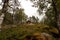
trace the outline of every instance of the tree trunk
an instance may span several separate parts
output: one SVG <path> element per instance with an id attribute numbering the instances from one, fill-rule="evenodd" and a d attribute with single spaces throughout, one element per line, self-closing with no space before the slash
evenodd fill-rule
<path id="1" fill-rule="evenodd" d="M 2 8 L 2 12 L 4 15 L 3 23 L 2 24 L 4 23 L 5 16 L 7 12 L 8 8 L 7 9 L 9 1 L 10 0 L 2 0 L 3 4 L 4 3 Z"/>
<path id="2" fill-rule="evenodd" d="M 58 14 L 56 3 L 57 3 L 56 0 L 52 0 L 53 12 L 54 10 L 55 16 L 55 23 L 56 23 L 55 27 L 58 29 L 59 33 L 58 35 L 60 34 L 60 28 L 59 30 L 60 26 L 60 25 L 58 25 L 59 20 L 58 22 L 59 18 L 59 12 Z M 59 40 L 60 38 L 60 36 L 58 36 L 58 39 Z"/>

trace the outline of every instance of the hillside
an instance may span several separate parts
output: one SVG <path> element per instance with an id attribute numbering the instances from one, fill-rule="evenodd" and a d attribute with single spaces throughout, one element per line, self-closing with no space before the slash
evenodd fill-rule
<path id="1" fill-rule="evenodd" d="M 10 26 L 9 25 L 4 25 L 4 26 L 2 26 L 2 29 L 0 34 L 0 40 L 25 40 L 25 38 L 26 36 L 29 36 L 29 37 L 37 33 L 39 36 L 41 34 L 44 35 L 44 34 L 46 35 L 47 34 L 51 36 L 52 40 L 55 40 L 55 38 L 52 35 L 51 32 L 58 34 L 58 30 L 56 28 L 53 28 L 54 27 L 50 28 L 49 26 L 43 24 L 33 24 L 33 25 L 30 25 L 30 24 L 21 24 L 21 25 L 14 25 L 12 26 L 10 25 Z M 29 36 L 29 35 L 31 35 Z"/>

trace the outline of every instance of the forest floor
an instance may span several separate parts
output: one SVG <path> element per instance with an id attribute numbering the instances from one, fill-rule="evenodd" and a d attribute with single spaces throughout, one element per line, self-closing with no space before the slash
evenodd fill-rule
<path id="1" fill-rule="evenodd" d="M 6 25 L 2 26 L 0 36 L 0 40 L 10 40 L 8 39 L 13 40 L 17 39 L 24 40 L 24 37 L 27 35 L 32 35 L 34 33 L 38 33 L 36 32 L 42 33 L 46 33 L 50 35 L 52 31 L 53 32 L 57 34 L 58 34 L 58 30 L 57 29 L 52 27 L 51 29 L 49 26 L 42 24 L 21 24 L 19 25 Z"/>

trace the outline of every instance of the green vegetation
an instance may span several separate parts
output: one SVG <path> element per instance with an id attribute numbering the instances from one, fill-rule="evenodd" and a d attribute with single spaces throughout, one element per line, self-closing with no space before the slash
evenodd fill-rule
<path id="1" fill-rule="evenodd" d="M 9 26 L 7 27 L 8 26 L 4 26 L 3 25 L 2 30 L 0 34 L 0 40 L 24 40 L 24 38 L 28 35 L 32 35 L 34 33 L 39 32 L 44 33 L 44 32 L 49 34 L 52 35 L 51 32 L 53 32 L 57 34 L 58 34 L 58 30 L 56 28 L 54 29 L 55 28 L 50 28 L 49 26 L 42 24 L 32 24 L 34 25 L 26 24 L 23 24 L 19 25 L 15 25 L 15 27 L 7 25 Z M 53 35 L 52 38 L 54 39 Z M 10 28 L 9 29 L 9 27 L 10 27 Z"/>
<path id="2" fill-rule="evenodd" d="M 33 16 L 29 18 L 31 19 L 29 20 L 31 24 L 27 24 L 29 23 L 25 24 L 28 20 L 27 21 L 28 17 L 24 12 L 24 8 L 18 8 L 21 7 L 20 2 L 17 0 L 11 1 L 13 0 L 2 0 L 2 3 L 0 3 L 0 7 L 1 5 L 2 9 L 0 9 L 0 15 L 4 14 L 4 20 L 3 18 L 2 28 L 0 28 L 1 32 L 0 30 L 0 40 L 24 40 L 24 38 L 28 35 L 32 35 L 37 32 L 43 33 L 47 33 L 51 35 L 53 39 L 51 40 L 56 40 L 55 37 L 58 39 L 60 38 L 59 33 L 60 35 L 60 0 L 38 0 L 40 1 L 36 0 L 29 0 L 33 3 L 32 7 L 38 7 L 38 10 L 37 10 L 40 16 L 40 14 L 44 14 L 43 13 L 44 8 L 46 12 L 45 15 L 46 15 L 46 19 L 44 19 L 44 24 L 42 21 L 42 24 L 39 24 L 38 21 L 39 20 L 38 17 Z M 51 4 L 49 8 L 47 8 L 48 5 L 49 4 Z M 12 4 L 9 2 L 14 2 Z M 13 11 L 12 12 L 12 13 L 9 12 Z M 17 23 L 16 24 L 16 25 L 13 24 Z M 38 23 L 36 24 L 33 23 Z M 1 4 L 3 3 L 3 5 Z M 49 3 L 47 4 L 45 3 Z M 32 19 L 32 23 L 31 21 Z M 14 5 L 13 6 L 13 4 L 14 4 Z M 1 24 L 0 23 L 0 25 L 1 25 Z"/>

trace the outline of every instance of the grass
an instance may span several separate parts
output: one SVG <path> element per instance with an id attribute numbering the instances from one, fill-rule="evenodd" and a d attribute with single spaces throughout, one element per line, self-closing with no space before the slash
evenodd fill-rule
<path id="1" fill-rule="evenodd" d="M 53 31 L 49 29 L 51 28 L 50 27 L 46 25 L 42 24 L 35 24 L 31 25 L 27 24 L 23 24 L 19 25 L 12 25 L 14 26 L 8 25 L 2 26 L 2 30 L 0 34 L 0 40 L 24 40 L 25 36 L 28 35 L 32 35 L 34 33 L 39 32 L 43 33 L 41 32 L 49 33 L 50 35 L 50 31 Z M 59 32 L 57 31 L 56 31 L 57 33 Z M 53 29 L 53 28 L 52 27 L 52 29 Z M 54 30 L 55 32 L 55 29 Z M 56 28 L 56 30 L 57 30 L 57 29 Z"/>

